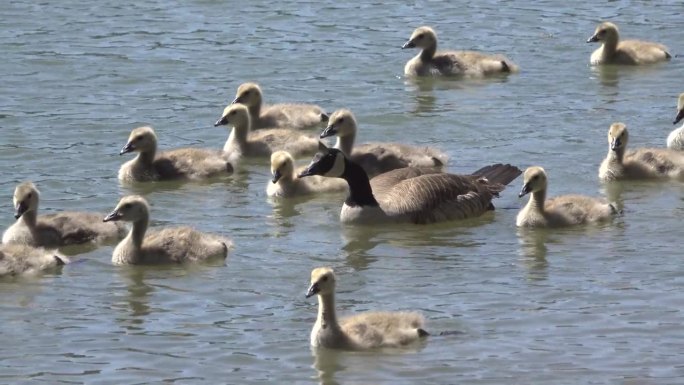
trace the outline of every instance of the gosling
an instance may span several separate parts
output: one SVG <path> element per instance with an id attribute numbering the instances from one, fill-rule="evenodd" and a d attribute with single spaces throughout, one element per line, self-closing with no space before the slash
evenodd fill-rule
<path id="1" fill-rule="evenodd" d="M 319 127 L 322 123 L 327 122 L 328 116 L 322 108 L 316 105 L 310 104 L 296 104 L 292 103 L 263 106 L 263 95 L 261 89 L 257 83 L 243 83 L 238 89 L 232 104 L 242 103 L 248 107 L 252 124 L 252 129 L 273 128 L 281 128 L 304 129 Z"/>
<path id="2" fill-rule="evenodd" d="M 123 182 L 142 182 L 172 180 L 194 180 L 232 174 L 237 163 L 237 156 L 229 157 L 225 156 L 218 150 L 214 150 L 195 148 L 184 148 L 157 153 L 157 137 L 152 127 L 144 126 L 133 129 L 127 142 L 121 150 L 120 155 L 136 151 L 138 155 L 133 159 L 123 164 L 120 168 L 118 175 L 118 179 Z"/>
<path id="3" fill-rule="evenodd" d="M 271 156 L 271 168 L 272 178 L 267 187 L 267 195 L 271 197 L 276 197 L 289 198 L 327 192 L 339 192 L 347 190 L 347 185 L 345 181 L 340 179 L 326 178 L 318 176 L 307 178 L 300 178 L 295 175 L 295 171 L 294 160 L 290 154 L 284 151 L 276 151 Z"/>
<path id="4" fill-rule="evenodd" d="M 616 206 L 603 200 L 581 195 L 565 195 L 546 200 L 547 187 L 548 183 L 547 174 L 543 168 L 535 166 L 526 169 L 523 176 L 523 185 L 519 197 L 532 194 L 526 206 L 519 213 L 516 220 L 517 227 L 561 227 L 608 221 L 618 213 Z"/>
<path id="5" fill-rule="evenodd" d="M 431 27 L 424 26 L 415 29 L 410 38 L 402 47 L 403 49 L 412 48 L 420 48 L 421 52 L 405 64 L 404 71 L 405 76 L 453 76 L 471 78 L 479 78 L 494 75 L 506 74 L 518 72 L 518 66 L 503 55 L 494 55 L 473 51 L 449 51 L 437 52 L 437 37 L 435 32 Z"/>
<path id="6" fill-rule="evenodd" d="M 317 294 L 319 303 L 317 319 L 311 333 L 310 340 L 312 347 L 322 347 L 334 349 L 357 350 L 365 350 L 390 347 L 404 347 L 427 337 L 429 333 L 424 330 L 424 319 L 422 315 L 416 312 L 365 312 L 343 319 L 338 323 L 334 301 L 336 276 L 331 268 L 323 267 L 314 269 L 311 274 L 311 283 L 306 294 L 306 299 Z"/>
<path id="7" fill-rule="evenodd" d="M 134 264 L 141 264 L 148 265 L 199 262 L 211 259 L 226 258 L 229 250 L 232 246 L 232 241 L 223 237 L 197 231 L 189 227 L 169 227 L 146 234 L 149 221 L 149 205 L 143 197 L 133 195 L 122 198 L 114 210 L 104 218 L 102 222 L 119 221 L 132 222 L 133 226 L 128 234 L 116 247 L 113 252 L 112 261 L 115 265 Z"/>
<path id="8" fill-rule="evenodd" d="M 619 180 L 642 179 L 673 179 L 684 180 L 684 153 L 675 150 L 656 148 L 640 148 L 626 152 L 628 140 L 628 131 L 625 124 L 617 122 L 611 125 L 608 132 L 609 150 L 599 169 L 599 179 L 604 182 Z"/>
<path id="9" fill-rule="evenodd" d="M 667 139 L 667 147 L 674 150 L 684 150 L 684 124 L 682 126 L 672 131 L 669 135 Z M 678 124 L 684 117 L 684 93 L 680 94 L 678 99 L 677 114 L 672 124 Z"/>
<path id="10" fill-rule="evenodd" d="M 37 248 L 23 244 L 4 244 L 0 246 L 0 276 L 30 275 L 57 268 L 62 266 L 70 262 L 68 258 L 53 251 L 48 251 L 42 248 Z"/>
<path id="11" fill-rule="evenodd" d="M 593 52 L 590 58 L 590 64 L 595 65 L 610 64 L 633 65 L 639 65 L 650 64 L 665 61 L 671 59 L 671 55 L 668 51 L 667 47 L 661 44 L 651 42 L 634 40 L 628 40 L 620 41 L 618 28 L 614 23 L 608 22 L 602 22 L 596 29 L 594 33 L 587 41 L 587 43 L 602 42 L 601 46 Z"/>
<path id="12" fill-rule="evenodd" d="M 80 244 L 96 244 L 112 242 L 122 238 L 126 231 L 125 225 L 110 223 L 105 224 L 100 222 L 101 214 L 86 212 L 63 212 L 38 216 L 40 193 L 36 186 L 30 182 L 20 183 L 15 189 L 13 199 L 16 222 L 5 231 L 2 238 L 3 244 L 23 244 L 36 247 L 59 247 Z"/>

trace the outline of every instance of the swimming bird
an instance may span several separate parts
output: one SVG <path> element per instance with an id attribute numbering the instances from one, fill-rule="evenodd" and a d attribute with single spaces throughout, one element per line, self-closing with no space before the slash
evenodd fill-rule
<path id="1" fill-rule="evenodd" d="M 339 192 L 347 190 L 347 185 L 344 180 L 314 176 L 306 178 L 300 178 L 295 175 L 295 169 L 294 160 L 290 154 L 284 151 L 276 151 L 271 156 L 271 168 L 272 178 L 267 187 L 267 195 L 274 197 L 282 197 L 287 198 L 327 192 Z"/>
<path id="2" fill-rule="evenodd" d="M 682 126 L 672 131 L 669 135 L 667 139 L 667 147 L 674 150 L 684 150 L 684 124 Z M 680 94 L 678 99 L 677 114 L 672 124 L 678 124 L 684 117 L 684 93 Z"/>
<path id="3" fill-rule="evenodd" d="M 615 205 L 603 200 L 582 195 L 567 195 L 559 196 L 546 200 L 548 181 L 546 171 L 542 167 L 534 166 L 526 169 L 523 176 L 523 185 L 519 197 L 531 194 L 529 201 L 523 209 L 517 215 L 516 223 L 517 227 L 560 227 L 607 221 L 611 219 L 619 212 Z"/>
<path id="4" fill-rule="evenodd" d="M 233 155 L 232 157 L 224 156 L 220 150 L 215 150 L 196 148 L 183 148 L 157 153 L 157 137 L 152 127 L 144 126 L 133 129 L 127 142 L 121 150 L 120 155 L 136 151 L 138 155 L 133 159 L 123 164 L 120 168 L 118 175 L 119 180 L 123 182 L 141 182 L 167 180 L 192 179 L 199 179 L 223 175 L 232 174 L 237 163 L 238 157 Z"/>
<path id="5" fill-rule="evenodd" d="M 286 151 L 295 157 L 312 155 L 317 151 L 318 141 L 313 135 L 286 128 L 264 129 L 251 132 L 251 119 L 247 107 L 241 104 L 233 104 L 226 107 L 222 116 L 214 125 L 229 125 L 233 127 L 223 149 L 225 154 L 236 154 L 249 157 L 269 157 L 274 152 L 280 150 Z"/>
<path id="6" fill-rule="evenodd" d="M 224 237 L 201 232 L 189 227 L 167 227 L 147 234 L 149 219 L 149 205 L 145 198 L 135 195 L 131 195 L 122 198 L 113 211 L 104 218 L 102 222 L 119 221 L 132 222 L 132 227 L 129 233 L 114 249 L 111 262 L 118 265 L 127 264 L 161 264 L 198 262 L 218 258 L 226 258 L 229 250 L 232 246 L 232 241 Z"/>
<path id="7" fill-rule="evenodd" d="M 341 178 L 347 182 L 350 192 L 341 210 L 340 220 L 345 223 L 362 223 L 407 222 L 421 224 L 476 217 L 494 208 L 491 200 L 522 172 L 518 168 L 510 165 L 497 164 L 484 167 L 476 171 L 471 175 L 460 175 L 444 173 L 435 173 L 434 169 L 407 168 L 394 170 L 377 176 L 370 181 L 366 173 L 361 166 L 347 158 L 342 151 L 334 148 L 328 148 L 321 143 L 321 149 L 314 157 L 308 167 L 300 173 L 299 177 L 314 175 Z"/>
<path id="8" fill-rule="evenodd" d="M 354 146 L 356 135 L 358 130 L 356 120 L 352 112 L 346 108 L 335 111 L 331 116 L 328 125 L 320 135 L 320 139 L 336 135 L 337 137 L 335 148 L 339 149 L 354 162 L 360 165 L 366 172 L 370 178 L 385 172 L 404 167 L 434 167 L 441 170 L 448 161 L 448 156 L 438 149 L 425 146 L 420 147 L 397 143 L 387 143 L 379 142 L 363 144 Z"/>
<path id="9" fill-rule="evenodd" d="M 412 48 L 420 48 L 421 52 L 405 64 L 404 71 L 405 76 L 457 76 L 475 78 L 499 74 L 504 74 L 518 72 L 518 66 L 503 55 L 498 55 L 487 54 L 475 51 L 437 51 L 437 35 L 433 29 L 425 25 L 414 30 L 410 38 L 402 47 L 403 49 Z"/>
<path id="10" fill-rule="evenodd" d="M 4 244 L 16 243 L 39 247 L 60 247 L 70 245 L 91 243 L 96 244 L 116 241 L 124 236 L 126 229 L 123 224 L 101 223 L 101 214 L 86 212 L 63 212 L 38 216 L 40 193 L 36 186 L 30 182 L 23 182 L 15 188 L 13 199 L 16 222 L 5 231 L 2 238 Z"/>
<path id="11" fill-rule="evenodd" d="M 418 341 L 430 335 L 424 329 L 424 317 L 418 312 L 365 312 L 337 321 L 335 303 L 335 291 L 336 277 L 332 269 L 327 267 L 315 268 L 311 273 L 311 283 L 306 294 L 307 298 L 317 294 L 319 303 L 318 310 L 318 316 L 311 333 L 310 340 L 312 346 L 335 349 L 358 350 L 364 350 L 387 347 L 402 347 Z"/>
<path id="12" fill-rule="evenodd" d="M 602 42 L 601 46 L 593 52 L 590 58 L 591 65 L 612 64 L 635 65 L 650 64 L 671 59 L 671 55 L 668 51 L 667 47 L 662 44 L 644 41 L 634 40 L 626 40 L 620 41 L 618 28 L 614 23 L 608 22 L 604 22 L 599 24 L 594 33 L 587 41 L 587 43 Z"/>
<path id="13" fill-rule="evenodd" d="M 253 130 L 265 128 L 280 128 L 303 129 L 319 127 L 320 125 L 328 120 L 328 116 L 322 108 L 313 104 L 291 103 L 285 103 L 269 105 L 263 105 L 263 96 L 262 91 L 258 84 L 249 82 L 240 85 L 232 104 L 240 103 L 246 105 L 249 110 Z"/>
<path id="14" fill-rule="evenodd" d="M 599 179 L 604 182 L 628 179 L 675 179 L 684 180 L 684 153 L 679 151 L 661 148 L 640 148 L 626 152 L 628 140 L 628 131 L 625 124 L 617 122 L 611 125 L 608 132 L 609 150 L 599 169 Z"/>
<path id="15" fill-rule="evenodd" d="M 55 251 L 48 251 L 42 248 L 38 248 L 23 244 L 4 244 L 0 246 L 0 276 L 15 275 L 26 275 L 38 273 L 47 270 L 53 269 L 71 262 L 68 258 L 59 254 Z"/>

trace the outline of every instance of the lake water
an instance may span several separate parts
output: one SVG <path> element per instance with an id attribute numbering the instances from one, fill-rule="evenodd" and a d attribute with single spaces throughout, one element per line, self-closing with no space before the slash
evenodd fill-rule
<path id="1" fill-rule="evenodd" d="M 13 223 L 11 198 L 15 183 L 32 179 L 42 191 L 42 213 L 66 209 L 108 212 L 128 190 L 115 179 L 119 165 L 130 157 L 117 155 L 132 128 L 146 123 L 155 126 L 162 148 L 189 146 L 221 148 L 228 130 L 211 126 L 241 82 L 260 82 L 267 102 L 300 101 L 318 103 L 329 111 L 344 107 L 354 110 L 360 126 L 359 141 L 384 140 L 438 146 L 450 155 L 449 171 L 465 173 L 494 162 L 545 166 L 550 178 L 550 196 L 564 193 L 607 194 L 624 205 L 624 216 L 608 226 L 522 233 L 515 228 L 520 178 L 496 201 L 497 212 L 463 223 L 364 229 L 341 226 L 338 217 L 343 195 L 324 196 L 292 203 L 271 202 L 264 194 L 270 175 L 266 162 L 246 162 L 238 176 L 206 183 L 174 184 L 136 188 L 151 201 L 153 226 L 186 224 L 232 237 L 236 246 L 225 264 L 176 267 L 112 267 L 110 246 L 92 250 L 69 249 L 77 261 L 56 274 L 0 281 L 0 384 L 264 384 L 667 384 L 684 383 L 684 267 L 680 242 L 684 187 L 681 183 L 631 183 L 608 191 L 597 182 L 597 167 L 607 151 L 606 132 L 612 121 L 624 121 L 631 129 L 631 146 L 665 146 L 684 72 L 682 58 L 650 68 L 591 69 L 588 56 L 597 46 L 584 43 L 601 19 L 617 22 L 623 36 L 663 42 L 676 54 L 683 53 L 681 1 L 541 2 L 379 2 L 360 5 L 331 1 L 271 2 L 195 1 L 40 2 L 16 0 L 0 4 L 0 130 L 0 226 Z M 373 309 L 422 310 L 430 332 L 459 331 L 448 336 L 436 336 L 412 350 L 363 353 L 310 351 L 308 337 L 316 315 L 316 300 L 304 298 L 312 267 L 331 265 L 338 273 L 338 306 L 343 314 Z M 505 53 L 523 68 L 519 75 L 479 82 L 440 81 L 410 82 L 402 77 L 403 64 L 417 52 L 399 49 L 415 27 L 428 24 L 437 29 L 441 47 Z"/>

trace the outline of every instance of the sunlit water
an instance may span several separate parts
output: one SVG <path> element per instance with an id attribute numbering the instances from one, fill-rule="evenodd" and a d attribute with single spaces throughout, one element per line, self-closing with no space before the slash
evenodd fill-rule
<path id="1" fill-rule="evenodd" d="M 595 70 L 586 65 L 594 46 L 584 43 L 601 19 L 617 21 L 624 36 L 664 42 L 676 55 L 682 51 L 682 5 L 678 1 L 589 3 L 543 2 L 384 2 L 366 5 L 327 1 L 306 2 L 160 1 L 132 2 L 36 2 L 20 0 L 0 4 L 0 130 L 0 225 L 12 223 L 11 193 L 17 181 L 34 180 L 42 191 L 42 212 L 71 209 L 108 212 L 125 193 L 142 193 L 152 202 L 153 226 L 184 224 L 233 237 L 236 247 L 225 264 L 176 267 L 115 267 L 110 264 L 112 245 L 94 250 L 68 249 L 77 261 L 56 274 L 0 281 L 0 383 L 130 384 L 134 383 L 231 384 L 291 383 L 388 384 L 671 384 L 684 382 L 683 261 L 680 243 L 684 185 L 677 183 L 635 183 L 607 191 L 596 181 L 597 168 L 607 149 L 605 135 L 610 122 L 627 122 L 633 146 L 664 146 L 684 72 L 681 57 L 656 67 Z M 124 188 L 116 180 L 117 167 L 130 157 L 117 155 L 133 126 L 152 124 L 157 130 L 162 148 L 193 146 L 220 148 L 229 132 L 212 125 L 241 82 L 251 80 L 261 83 L 267 101 L 309 101 L 332 110 L 348 106 L 360 122 L 359 141 L 384 140 L 437 146 L 450 154 L 450 171 L 467 173 L 493 161 L 546 167 L 553 195 L 564 193 L 607 194 L 624 205 L 624 216 L 608 226 L 579 229 L 521 232 L 514 227 L 520 178 L 501 195 L 495 213 L 464 223 L 365 229 L 341 226 L 337 220 L 343 196 L 334 195 L 287 203 L 272 202 L 264 195 L 269 172 L 266 162 L 247 162 L 238 175 L 205 183 Z M 311 268 L 331 265 L 339 275 L 338 304 L 341 314 L 374 309 L 418 309 L 426 315 L 430 332 L 457 331 L 408 350 L 364 353 L 310 351 L 308 340 L 317 302 L 303 299 Z M 479 49 L 507 54 L 523 68 L 519 75 L 478 82 L 428 81 L 417 84 L 402 78 L 403 64 L 417 52 L 399 49 L 414 28 L 428 23 L 436 28 L 443 48 Z"/>

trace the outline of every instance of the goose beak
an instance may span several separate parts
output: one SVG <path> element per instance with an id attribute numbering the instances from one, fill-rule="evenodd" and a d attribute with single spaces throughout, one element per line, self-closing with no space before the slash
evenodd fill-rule
<path id="1" fill-rule="evenodd" d="M 325 113 L 321 113 L 320 115 L 321 119 L 321 122 L 328 122 L 329 120 L 329 115 Z"/>
<path id="2" fill-rule="evenodd" d="M 316 175 L 315 172 L 315 168 L 317 164 L 314 162 L 312 162 L 309 166 L 298 174 L 298 178 L 300 178 L 308 176 Z"/>
<path id="3" fill-rule="evenodd" d="M 275 170 L 273 173 L 272 182 L 273 184 L 277 183 L 282 176 L 282 174 L 279 170 Z"/>
<path id="4" fill-rule="evenodd" d="M 313 283 L 309 288 L 305 296 L 307 298 L 309 298 L 317 294 L 320 290 L 318 283 Z"/>
<path id="5" fill-rule="evenodd" d="M 610 143 L 610 149 L 613 151 L 617 151 L 621 144 L 621 141 L 617 138 L 613 139 L 612 139 Z"/>
<path id="6" fill-rule="evenodd" d="M 26 203 L 22 201 L 17 204 L 15 208 L 15 216 L 14 214 L 15 219 L 19 219 L 28 209 L 28 205 Z"/>
<path id="7" fill-rule="evenodd" d="M 531 185 L 530 187 L 529 183 L 525 183 L 522 187 L 522 188 L 518 196 L 520 198 L 530 193 L 531 191 Z"/>
<path id="8" fill-rule="evenodd" d="M 104 218 L 103 217 L 103 222 L 116 221 L 120 219 L 121 218 L 121 214 L 116 209 L 110 213 Z"/>
<path id="9" fill-rule="evenodd" d="M 415 44 L 412 40 L 408 40 L 402 47 L 402 49 L 415 48 Z"/>
<path id="10" fill-rule="evenodd" d="M 227 117 L 223 116 L 214 123 L 214 127 L 220 126 L 223 125 L 227 125 L 228 123 Z"/>
<path id="11" fill-rule="evenodd" d="M 599 39 L 597 35 L 593 35 L 589 38 L 588 38 L 586 42 L 589 43 L 594 43 L 599 41 Z"/>
<path id="12" fill-rule="evenodd" d="M 684 119 L 684 109 L 681 109 L 676 116 L 674 122 L 673 120 L 673 124 L 677 124 L 678 123 L 683 119 Z"/>
<path id="13" fill-rule="evenodd" d="M 130 142 L 123 146 L 123 147 L 120 151 L 119 155 L 123 155 L 124 154 L 129 153 L 135 150 L 135 146 L 131 143 Z"/>
<path id="14" fill-rule="evenodd" d="M 338 131 L 334 125 L 329 125 L 321 132 L 320 137 L 321 139 L 329 137 L 336 135 Z"/>

